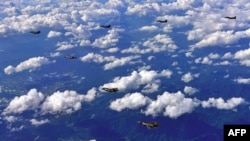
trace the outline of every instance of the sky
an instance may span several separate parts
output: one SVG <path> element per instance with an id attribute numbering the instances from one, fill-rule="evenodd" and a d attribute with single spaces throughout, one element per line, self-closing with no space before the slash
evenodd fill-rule
<path id="1" fill-rule="evenodd" d="M 34 1 L 16 0 L 8 1 L 0 0 L 0 47 L 1 64 L 0 101 L 0 125 L 4 125 L 11 132 L 18 132 L 26 128 L 37 127 L 54 121 L 56 117 L 62 117 L 83 110 L 85 106 L 104 98 L 108 94 L 101 89 L 105 87 L 117 87 L 119 91 L 116 96 L 110 97 L 106 102 L 108 106 L 104 108 L 107 113 L 113 111 L 118 114 L 125 111 L 138 112 L 143 116 L 152 118 L 161 117 L 177 120 L 182 116 L 198 112 L 205 113 L 210 109 L 227 111 L 233 115 L 245 111 L 249 112 L 249 101 L 248 90 L 250 82 L 250 45 L 249 41 L 250 33 L 250 2 L 246 0 L 153 0 L 138 1 L 126 0 L 122 1 L 118 0 L 72 0 L 64 1 L 54 0 Z M 77 60 L 65 60 L 64 55 L 77 55 Z M 28 32 L 41 30 L 41 34 L 33 35 Z M 105 29 L 99 26 L 111 24 L 111 28 Z M 237 16 L 233 20 L 224 18 L 227 16 Z M 168 23 L 160 23 L 156 20 L 164 20 L 168 19 Z M 22 115 L 30 112 L 29 116 Z M 27 126 L 27 121 L 32 126 Z"/>

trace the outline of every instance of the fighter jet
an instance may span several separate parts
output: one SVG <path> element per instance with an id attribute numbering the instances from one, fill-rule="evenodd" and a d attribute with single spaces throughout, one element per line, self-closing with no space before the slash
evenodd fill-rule
<path id="1" fill-rule="evenodd" d="M 227 16 L 227 17 L 224 18 L 231 19 L 236 19 L 236 16 L 232 17 Z"/>
<path id="2" fill-rule="evenodd" d="M 38 31 L 30 31 L 30 33 L 35 34 L 40 34 L 41 33 L 40 30 Z"/>
<path id="3" fill-rule="evenodd" d="M 138 121 L 138 124 L 140 124 L 147 127 L 148 129 L 155 128 L 159 126 L 159 123 L 157 122 L 148 122 Z"/>
<path id="4" fill-rule="evenodd" d="M 100 27 L 105 28 L 110 28 L 112 26 L 110 25 L 100 25 Z"/>
<path id="5" fill-rule="evenodd" d="M 109 92 L 118 92 L 119 91 L 118 88 L 109 88 L 103 87 L 102 90 Z"/>
<path id="6" fill-rule="evenodd" d="M 169 20 L 165 19 L 167 20 L 157 20 L 157 22 L 161 23 L 165 23 Z"/>
<path id="7" fill-rule="evenodd" d="M 63 57 L 66 59 L 76 59 L 77 57 L 73 55 L 67 55 Z"/>

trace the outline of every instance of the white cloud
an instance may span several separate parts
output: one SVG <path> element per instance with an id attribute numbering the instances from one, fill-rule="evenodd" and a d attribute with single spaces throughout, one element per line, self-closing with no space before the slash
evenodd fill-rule
<path id="1" fill-rule="evenodd" d="M 33 110 L 38 109 L 41 103 L 44 99 L 44 95 L 40 92 L 39 93 L 36 89 L 32 89 L 26 94 L 28 95 L 23 95 L 19 97 L 15 97 L 4 110 L 3 113 L 4 115 L 13 113 L 17 113 L 21 114 L 23 112 L 27 110 Z"/>
<path id="2" fill-rule="evenodd" d="M 144 54 L 149 53 L 151 52 L 156 53 L 164 51 L 167 51 L 172 52 L 176 50 L 177 48 L 177 47 L 174 43 L 174 42 L 168 35 L 162 34 L 158 34 L 153 37 L 148 39 L 142 43 L 136 44 L 131 46 L 130 48 L 124 49 L 120 52 L 125 53 L 129 53 Z M 143 45 L 140 45 L 141 44 Z"/>
<path id="3" fill-rule="evenodd" d="M 83 100 L 87 102 L 89 102 L 93 101 L 96 96 L 97 92 L 96 88 L 93 87 L 92 89 L 91 87 L 90 91 L 89 89 L 86 95 L 83 95 L 84 100 L 83 98 Z"/>
<path id="4" fill-rule="evenodd" d="M 233 80 L 239 84 L 250 84 L 250 78 L 243 78 L 239 77 L 239 78 Z"/>
<path id="5" fill-rule="evenodd" d="M 205 58 L 198 57 L 200 58 L 195 59 L 195 63 L 208 64 L 209 65 L 213 63 L 214 62 L 207 57 L 203 57 Z"/>
<path id="6" fill-rule="evenodd" d="M 142 93 L 150 93 L 157 92 L 158 91 L 160 86 L 159 87 L 159 83 L 158 85 L 159 81 L 155 81 L 157 82 L 149 83 L 142 89 Z"/>
<path id="7" fill-rule="evenodd" d="M 139 29 L 141 31 L 149 31 L 150 32 L 155 31 L 159 28 L 157 26 L 153 25 L 149 26 L 144 26 Z"/>
<path id="8" fill-rule="evenodd" d="M 86 46 L 91 44 L 90 40 L 83 40 L 85 39 L 81 40 L 79 45 L 82 46 Z"/>
<path id="9" fill-rule="evenodd" d="M 58 51 L 67 50 L 71 49 L 75 47 L 75 45 L 69 43 L 64 41 L 65 42 L 59 42 L 55 45 L 59 47 L 56 49 Z"/>
<path id="10" fill-rule="evenodd" d="M 63 92 L 58 91 L 47 97 L 43 103 L 41 109 L 42 113 L 44 114 L 48 113 L 53 114 L 62 113 L 69 114 L 74 112 L 80 109 L 83 101 L 88 101 L 88 102 L 93 100 L 96 94 L 96 91 L 93 87 L 91 90 L 90 89 L 86 95 L 79 94 L 75 91 L 71 91 L 67 90 Z"/>
<path id="11" fill-rule="evenodd" d="M 195 99 L 187 98 L 185 98 L 183 94 L 179 91 L 180 92 L 174 93 L 165 92 L 161 95 L 158 95 L 156 100 L 152 101 L 148 106 L 144 112 L 146 115 L 150 115 L 157 116 L 158 114 L 163 112 L 164 115 L 172 118 L 176 118 L 182 115 L 183 114 L 192 112 L 194 108 L 198 106 L 200 104 Z"/>
<path id="12" fill-rule="evenodd" d="M 188 82 L 192 81 L 194 78 L 199 76 L 199 74 L 192 74 L 189 72 L 185 74 L 184 74 L 181 79 L 183 81 L 187 83 Z"/>
<path id="13" fill-rule="evenodd" d="M 198 92 L 198 89 L 188 86 L 185 86 L 184 89 L 184 93 L 191 95 L 192 95 Z"/>
<path id="14" fill-rule="evenodd" d="M 151 14 L 155 12 L 160 12 L 161 8 L 160 10 L 160 5 L 158 3 L 152 2 L 154 3 L 140 3 L 131 5 L 127 7 L 127 9 L 126 14 L 131 15 L 136 14 L 140 16 L 144 16 L 150 14 L 151 12 Z"/>
<path id="15" fill-rule="evenodd" d="M 114 56 L 107 56 L 103 57 L 102 55 L 93 53 L 88 53 L 88 54 L 82 57 L 81 56 L 81 61 L 86 62 L 90 62 L 92 61 L 98 63 L 104 63 L 104 62 L 106 63 L 103 68 L 105 69 L 103 70 L 108 70 L 118 67 L 123 66 L 127 64 L 132 64 L 136 62 L 132 61 L 141 57 L 139 55 L 123 57 L 119 58 L 117 58 Z"/>
<path id="16" fill-rule="evenodd" d="M 194 0 L 178 0 L 174 2 L 161 2 L 161 3 L 154 1 L 142 1 L 138 3 L 136 3 L 132 1 L 127 1 L 128 3 L 127 11 L 125 13 L 128 15 L 134 15 L 143 16 L 152 15 L 156 13 L 164 14 L 172 10 L 185 10 L 189 8 L 191 8 L 192 4 L 196 1 Z"/>
<path id="17" fill-rule="evenodd" d="M 175 7 L 179 7 L 177 8 L 183 9 L 190 8 L 195 1 L 196 0 L 178 0 L 175 2 L 171 4 Z"/>
<path id="18" fill-rule="evenodd" d="M 105 5 L 109 6 L 107 7 L 112 7 L 116 8 L 121 6 L 125 6 L 124 5 L 123 1 L 117 0 L 110 0 L 106 2 Z"/>
<path id="19" fill-rule="evenodd" d="M 154 56 L 150 56 L 146 59 L 150 61 L 154 59 L 156 57 Z"/>
<path id="20" fill-rule="evenodd" d="M 10 129 L 11 132 L 15 132 L 20 131 L 24 128 L 24 125 L 20 125 L 22 126 L 11 128 L 12 127 L 8 127 L 6 128 Z"/>
<path id="21" fill-rule="evenodd" d="M 177 27 L 182 27 L 188 25 L 190 22 L 191 24 L 191 21 L 190 16 L 185 16 L 171 15 L 168 15 L 164 16 L 160 16 L 156 18 L 159 19 L 167 19 L 168 21 L 168 23 L 164 25 L 164 29 L 163 27 L 164 32 L 172 32 L 172 28 Z"/>
<path id="22" fill-rule="evenodd" d="M 124 65 L 133 63 L 133 61 L 132 60 L 140 58 L 140 56 L 138 55 L 134 56 L 123 57 L 119 59 L 116 59 L 112 62 L 110 62 L 104 65 L 104 70 L 109 70 L 120 66 L 124 66 Z"/>
<path id="23" fill-rule="evenodd" d="M 207 56 L 211 59 L 216 59 L 220 58 L 220 55 L 217 53 L 211 53 Z"/>
<path id="24" fill-rule="evenodd" d="M 243 60 L 244 59 L 250 59 L 250 48 L 246 49 L 237 51 L 234 55 L 234 58 Z"/>
<path id="25" fill-rule="evenodd" d="M 4 119 L 5 120 L 10 123 L 12 123 L 18 120 L 18 117 L 10 115 L 11 116 L 5 116 Z"/>
<path id="26" fill-rule="evenodd" d="M 220 55 L 216 53 L 210 53 L 209 55 L 202 58 L 200 57 L 196 59 L 195 58 L 195 63 L 198 63 L 210 65 L 213 64 L 213 60 L 216 59 L 220 59 Z M 221 65 L 219 64 L 217 63 L 217 65 Z M 224 63 L 225 65 L 225 62 Z"/>
<path id="27" fill-rule="evenodd" d="M 62 33 L 60 32 L 54 31 L 50 31 L 47 36 L 47 38 L 49 38 L 58 37 L 62 35 Z"/>
<path id="28" fill-rule="evenodd" d="M 238 37 L 237 39 L 233 33 L 233 31 L 218 31 L 213 33 L 212 33 L 206 36 L 205 37 L 205 38 L 194 45 L 193 47 L 197 47 L 198 48 L 210 46 L 217 45 L 225 44 L 229 44 L 237 41 Z"/>
<path id="29" fill-rule="evenodd" d="M 166 51 L 173 51 L 177 49 L 177 47 L 174 43 L 170 37 L 164 34 L 159 34 L 155 36 L 152 38 L 150 38 L 142 44 L 144 45 L 142 46 L 149 47 L 151 51 L 155 52 Z"/>
<path id="30" fill-rule="evenodd" d="M 113 28 L 112 29 L 108 31 L 108 34 L 95 40 L 92 45 L 95 47 L 101 48 L 105 48 L 113 46 L 115 46 L 119 40 L 119 32 L 123 32 L 124 31 L 123 29 Z"/>
<path id="31" fill-rule="evenodd" d="M 225 53 L 222 57 L 222 59 L 228 59 L 233 58 L 233 54 L 229 52 Z"/>
<path id="32" fill-rule="evenodd" d="M 118 52 L 119 50 L 119 48 L 117 47 L 113 47 L 115 48 L 111 48 L 107 49 L 107 52 L 112 53 Z"/>
<path id="33" fill-rule="evenodd" d="M 244 65 L 249 67 L 250 65 L 250 48 L 247 49 L 238 51 L 234 54 L 234 58 L 239 60 L 240 62 L 240 64 Z"/>
<path id="34" fill-rule="evenodd" d="M 137 71 L 133 71 L 130 75 L 121 77 L 117 77 L 113 79 L 113 82 L 104 84 L 102 87 L 116 87 L 121 91 L 125 90 L 126 89 L 137 89 L 139 86 L 154 82 L 155 82 L 157 78 L 161 77 L 165 77 L 169 78 L 171 75 L 172 74 L 170 70 L 164 70 L 158 73 L 158 72 L 151 70 L 142 70 L 138 72 Z"/>
<path id="35" fill-rule="evenodd" d="M 53 52 L 55 53 L 50 53 L 50 57 L 57 57 L 61 55 L 61 53 L 59 52 Z"/>
<path id="36" fill-rule="evenodd" d="M 88 54 L 82 57 L 81 56 L 81 61 L 85 62 L 89 62 L 92 61 L 97 63 L 110 62 L 115 60 L 116 59 L 115 56 L 113 56 L 103 57 L 102 55 L 93 53 L 88 53 Z"/>
<path id="37" fill-rule="evenodd" d="M 188 51 L 190 52 L 186 52 L 185 55 L 187 57 L 193 57 L 192 52 Z"/>
<path id="38" fill-rule="evenodd" d="M 111 7 L 115 6 L 112 3 L 112 5 L 107 3 L 106 5 L 102 5 L 101 3 L 95 2 L 91 2 L 88 6 L 88 7 L 83 10 L 80 10 L 79 13 L 81 15 L 81 19 L 86 22 L 88 21 L 101 20 L 109 19 L 114 20 L 120 17 L 120 12 L 116 9 Z M 110 7 L 107 7 L 108 6 Z"/>
<path id="39" fill-rule="evenodd" d="M 206 1 L 200 2 L 194 7 L 189 9 L 186 13 L 192 22 L 188 23 L 194 28 L 188 31 L 188 40 L 193 40 L 198 41 L 190 47 L 196 48 L 200 48 L 212 46 L 216 47 L 217 46 L 221 46 L 229 44 L 237 43 L 239 39 L 246 38 L 250 37 L 249 30 L 249 23 L 248 25 L 249 18 L 249 14 L 248 16 L 249 10 L 244 6 L 249 2 L 243 1 L 233 1 L 227 2 L 229 1 Z M 223 17 L 230 15 L 234 16 L 238 15 L 236 20 L 230 20 Z M 242 18 L 246 16 L 248 18 Z"/>
<path id="40" fill-rule="evenodd" d="M 113 110 L 120 112 L 121 111 L 124 109 L 128 108 L 129 109 L 136 109 L 146 105 L 146 104 L 150 102 L 150 99 L 148 97 L 144 96 L 140 93 L 135 92 L 137 93 L 127 94 L 123 97 L 118 99 L 115 99 L 117 100 L 111 102 L 109 107 Z"/>
<path id="41" fill-rule="evenodd" d="M 165 68 L 164 71 L 163 69 L 159 75 L 165 77 L 170 78 L 172 76 L 173 72 L 172 71 L 167 69 L 167 71 Z"/>
<path id="42" fill-rule="evenodd" d="M 50 64 L 50 63 L 54 63 L 56 61 L 48 61 L 50 60 L 44 57 L 40 57 L 40 56 L 38 57 L 34 57 L 24 61 L 19 64 L 15 67 L 11 66 L 11 65 L 5 68 L 4 71 L 7 74 L 11 74 L 16 72 L 20 72 L 24 70 L 27 70 L 32 71 L 43 65 Z"/>
<path id="43" fill-rule="evenodd" d="M 40 120 L 40 121 L 36 119 L 31 119 L 30 121 L 32 125 L 37 126 L 39 126 L 47 123 L 50 122 L 48 119 Z"/>
<path id="44" fill-rule="evenodd" d="M 233 109 L 241 104 L 245 103 L 245 100 L 242 98 L 232 97 L 234 98 L 231 98 L 226 101 L 222 98 L 210 98 L 206 101 L 202 101 L 201 104 L 203 108 L 207 108 L 214 107 L 218 109 L 224 109 L 226 110 Z"/>
<path id="45" fill-rule="evenodd" d="M 213 65 L 230 65 L 233 64 L 228 61 L 223 61 L 221 62 L 216 63 Z"/>

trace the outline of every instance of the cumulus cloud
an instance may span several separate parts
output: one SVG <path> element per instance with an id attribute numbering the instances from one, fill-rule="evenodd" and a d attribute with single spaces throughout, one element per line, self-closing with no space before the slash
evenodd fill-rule
<path id="1" fill-rule="evenodd" d="M 106 63 L 103 68 L 105 69 L 103 70 L 109 70 L 117 67 L 126 65 L 127 64 L 132 64 L 136 62 L 132 61 L 141 57 L 139 55 L 123 57 L 119 58 L 117 58 L 114 56 L 105 56 L 105 57 L 99 54 L 92 53 L 88 53 L 88 54 L 82 57 L 81 56 L 81 61 L 86 62 L 92 62 L 92 61 L 96 63 L 104 63 L 104 62 Z"/>
<path id="2" fill-rule="evenodd" d="M 161 71 L 160 76 L 166 77 L 169 78 L 171 77 L 173 72 L 171 70 L 167 70 L 165 69 Z"/>
<path id="3" fill-rule="evenodd" d="M 141 31 L 150 31 L 148 32 L 156 31 L 158 29 L 157 26 L 153 25 L 149 26 L 144 26 L 139 29 Z"/>
<path id="4" fill-rule="evenodd" d="M 44 99 L 44 95 L 40 92 L 39 93 L 36 89 L 32 89 L 25 95 L 23 95 L 19 97 L 15 97 L 4 110 L 3 113 L 4 115 L 14 113 L 19 113 L 19 114 L 27 110 L 33 110 L 38 109 L 41 103 Z"/>
<path id="5" fill-rule="evenodd" d="M 184 74 L 181 79 L 183 81 L 187 83 L 193 80 L 194 78 L 199 76 L 199 74 L 192 74 L 189 72 L 185 74 Z"/>
<path id="6" fill-rule="evenodd" d="M 50 57 L 57 57 L 61 55 L 61 53 L 59 52 L 53 52 L 55 53 L 50 53 Z"/>
<path id="7" fill-rule="evenodd" d="M 198 89 L 188 86 L 185 86 L 184 89 L 184 93 L 191 95 L 192 95 L 198 92 Z"/>
<path id="8" fill-rule="evenodd" d="M 104 70 L 109 70 L 120 66 L 124 66 L 124 65 L 133 63 L 133 61 L 132 60 L 140 58 L 140 56 L 138 55 L 134 56 L 123 57 L 119 59 L 116 59 L 112 62 L 108 63 L 104 65 Z"/>
<path id="9" fill-rule="evenodd" d="M 171 72 L 170 70 L 163 70 L 160 72 L 159 72 L 152 70 L 142 70 L 138 72 L 137 71 L 133 71 L 130 75 L 121 77 L 117 77 L 113 79 L 113 82 L 104 84 L 102 87 L 116 87 L 121 91 L 125 90 L 126 89 L 137 89 L 139 86 L 154 82 L 155 82 L 157 78 L 162 77 L 170 77 L 172 73 Z"/>
<path id="10" fill-rule="evenodd" d="M 147 115 L 157 116 L 158 114 L 162 113 L 166 116 L 168 116 L 172 118 L 176 118 L 182 115 L 183 114 L 192 112 L 194 108 L 198 106 L 199 104 L 199 102 L 194 99 L 189 98 L 185 98 L 184 94 L 182 94 L 179 90 L 177 93 L 173 93 L 165 92 L 161 95 L 158 95 L 156 100 L 152 101 L 148 106 L 144 112 Z"/>
<path id="11" fill-rule="evenodd" d="M 67 90 L 62 92 L 58 91 L 53 93 L 52 95 L 46 96 L 45 97 L 43 93 L 39 92 L 35 89 L 31 89 L 26 95 L 21 95 L 23 96 L 16 97 L 10 101 L 8 105 L 3 111 L 1 114 L 3 115 L 3 119 L 10 123 L 11 123 L 22 120 L 23 119 L 15 115 L 20 114 L 21 114 L 26 111 L 31 111 L 35 112 L 35 116 L 49 114 L 70 114 L 80 109 L 82 105 L 83 102 L 90 102 L 94 100 L 98 91 L 94 87 L 89 90 L 88 90 L 87 94 L 79 94 L 75 91 L 73 91 Z M 39 126 L 46 123 L 51 122 L 47 119 L 41 120 L 39 120 L 32 118 L 30 121 L 31 124 L 35 126 Z"/>
<path id="12" fill-rule="evenodd" d="M 5 73 L 9 75 L 10 74 L 23 71 L 23 70 L 27 70 L 32 71 L 42 66 L 42 65 L 51 64 L 49 63 L 53 63 L 56 61 L 51 61 L 48 59 L 44 57 L 40 57 L 41 56 L 37 57 L 34 57 L 24 61 L 19 64 L 15 67 L 10 65 L 11 66 L 6 67 L 4 70 Z"/>
<path id="13" fill-rule="evenodd" d="M 96 88 L 90 88 L 92 89 L 88 90 L 86 95 L 83 95 L 83 100 L 87 102 L 89 102 L 93 101 L 97 94 L 97 92 Z"/>
<path id="14" fill-rule="evenodd" d="M 76 46 L 72 44 L 64 41 L 65 42 L 58 42 L 56 46 L 59 48 L 55 49 L 58 51 L 67 50 L 71 49 L 75 47 Z"/>
<path id="15" fill-rule="evenodd" d="M 150 99 L 148 97 L 144 96 L 140 93 L 136 92 L 136 93 L 127 94 L 123 97 L 115 100 L 111 102 L 109 107 L 113 110 L 120 112 L 121 111 L 124 109 L 136 109 L 146 105 L 146 104 L 150 102 Z"/>
<path id="16" fill-rule="evenodd" d="M 119 50 L 119 48 L 115 47 L 113 48 L 111 48 L 107 49 L 107 52 L 112 53 L 118 52 Z"/>
<path id="17" fill-rule="evenodd" d="M 86 22 L 88 21 L 101 20 L 107 19 L 111 19 L 115 20 L 115 19 L 119 18 L 120 14 L 120 13 L 116 8 L 116 6 L 121 6 L 122 4 L 119 2 L 112 3 L 111 5 L 111 2 L 106 3 L 106 5 L 103 5 L 97 2 L 91 2 L 83 11 L 82 8 L 79 12 L 80 15 L 82 20 Z M 114 4 L 116 3 L 116 5 Z"/>
<path id="18" fill-rule="evenodd" d="M 191 48 L 195 48 L 212 47 L 228 45 L 232 44 L 237 43 L 239 39 L 246 38 L 250 37 L 249 30 L 249 26 L 247 22 L 250 18 L 240 18 L 245 16 L 248 17 L 249 9 L 245 8 L 243 12 L 241 6 L 246 5 L 246 1 L 232 1 L 228 3 L 224 3 L 227 1 L 214 2 L 216 1 L 208 1 L 204 2 L 200 2 L 200 4 L 197 4 L 197 7 L 187 10 L 186 14 L 188 15 L 192 22 L 188 23 L 194 27 L 190 31 L 189 29 L 187 39 L 197 41 L 195 44 L 190 46 Z M 237 15 L 237 20 L 230 20 L 222 18 L 229 15 Z M 204 14 L 207 15 L 204 18 Z M 212 24 L 214 26 L 209 26 Z"/>
<path id="19" fill-rule="evenodd" d="M 97 63 L 110 62 L 115 60 L 116 59 L 115 56 L 113 56 L 103 57 L 102 55 L 94 53 L 88 53 L 88 54 L 82 57 L 81 56 L 81 61 L 86 62 L 91 62 L 92 61 Z"/>
<path id="20" fill-rule="evenodd" d="M 233 32 L 234 31 L 219 31 L 210 34 L 204 37 L 206 38 L 200 41 L 191 47 L 201 48 L 202 47 L 212 46 L 215 45 L 228 44 L 232 43 L 238 40 L 237 39 L 234 35 Z"/>
<path id="21" fill-rule="evenodd" d="M 18 120 L 18 117 L 10 115 L 11 116 L 5 116 L 4 119 L 5 120 L 10 123 L 12 123 Z"/>
<path id="22" fill-rule="evenodd" d="M 233 80 L 239 84 L 250 84 L 250 78 L 243 78 L 239 77 L 239 78 Z"/>
<path id="23" fill-rule="evenodd" d="M 148 39 L 142 43 L 138 44 L 135 44 L 128 48 L 121 51 L 123 53 L 134 53 L 141 54 L 152 53 L 150 52 L 156 53 L 164 51 L 167 51 L 172 52 L 176 50 L 177 48 L 177 47 L 172 39 L 167 35 L 162 34 L 158 34 L 153 37 Z M 141 44 L 143 45 L 140 45 Z"/>
<path id="24" fill-rule="evenodd" d="M 69 114 L 74 112 L 80 109 L 83 101 L 92 101 L 94 98 L 96 94 L 96 92 L 95 88 L 90 89 L 86 95 L 79 94 L 75 91 L 71 91 L 67 90 L 63 92 L 58 91 L 47 97 L 43 103 L 41 107 L 41 110 L 43 114 L 49 113 L 52 114 L 62 113 Z"/>
<path id="25" fill-rule="evenodd" d="M 202 101 L 198 99 L 194 98 L 188 98 L 181 92 L 179 91 L 175 93 L 164 92 L 163 94 L 159 95 L 158 95 L 156 100 L 154 100 L 142 95 L 142 94 L 137 92 L 131 94 L 127 94 L 123 97 L 115 100 L 111 102 L 109 107 L 113 110 L 120 112 L 121 111 L 125 109 L 136 109 L 144 107 L 146 108 L 141 110 L 143 114 L 148 115 L 157 116 L 160 114 L 162 114 L 171 118 L 177 118 L 182 115 L 187 113 L 191 113 L 196 107 L 200 106 L 203 108 L 209 108 L 213 107 L 218 109 L 231 110 L 244 103 L 246 103 L 244 99 L 239 97 L 239 98 L 234 97 L 229 99 L 226 101 L 222 98 L 209 98 L 208 100 L 204 100 Z"/>
<path id="26" fill-rule="evenodd" d="M 149 83 L 142 89 L 142 93 L 152 93 L 158 91 L 159 87 L 160 87 L 158 83 L 160 82 L 158 81 L 159 82 L 155 81 L 157 82 Z"/>
<path id="27" fill-rule="evenodd" d="M 178 48 L 177 47 L 169 36 L 161 34 L 159 34 L 153 37 L 154 38 L 150 38 L 142 44 L 144 45 L 142 46 L 149 47 L 153 52 L 168 51 L 173 51 Z"/>
<path id="28" fill-rule="evenodd" d="M 250 48 L 246 49 L 237 51 L 234 55 L 234 58 L 239 60 L 240 64 L 244 65 L 249 67 L 250 65 Z"/>
<path id="29" fill-rule="evenodd" d="M 112 47 L 110 46 L 115 46 L 119 40 L 119 32 L 123 32 L 124 31 L 123 29 L 113 28 L 112 29 L 108 31 L 108 34 L 95 40 L 92 45 L 95 47 L 103 48 Z"/>
<path id="30" fill-rule="evenodd" d="M 214 107 L 218 109 L 223 109 L 227 110 L 229 109 L 233 109 L 239 105 L 245 103 L 245 100 L 243 98 L 239 97 L 240 98 L 234 97 L 232 98 L 231 98 L 226 101 L 222 98 L 210 98 L 206 101 L 202 101 L 201 104 L 203 108 L 207 108 Z"/>
<path id="31" fill-rule="evenodd" d="M 31 124 L 35 126 L 39 126 L 47 123 L 50 122 L 48 119 L 40 120 L 35 119 L 31 119 L 30 122 Z"/>
<path id="32" fill-rule="evenodd" d="M 62 33 L 60 32 L 54 31 L 50 31 L 47 36 L 47 38 L 49 38 L 58 37 L 62 35 Z"/>
<path id="33" fill-rule="evenodd" d="M 137 3 L 139 4 L 134 4 L 127 7 L 127 9 L 126 14 L 131 15 L 136 14 L 140 16 L 144 16 L 149 14 L 152 13 L 156 12 L 160 12 L 161 9 L 159 4 L 157 3 Z"/>

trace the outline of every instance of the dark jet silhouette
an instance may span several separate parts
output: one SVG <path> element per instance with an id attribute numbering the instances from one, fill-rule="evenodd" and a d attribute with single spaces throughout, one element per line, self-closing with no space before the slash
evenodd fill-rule
<path id="1" fill-rule="evenodd" d="M 157 22 L 161 23 L 165 23 L 169 20 L 165 19 L 167 20 L 157 20 Z"/>
<path id="2" fill-rule="evenodd" d="M 77 57 L 73 55 L 67 55 L 63 57 L 66 59 L 76 59 Z"/>
<path id="3" fill-rule="evenodd" d="M 30 31 L 30 33 L 35 34 L 40 34 L 41 33 L 40 29 L 39 31 Z"/>
<path id="4" fill-rule="evenodd" d="M 157 122 L 148 122 L 138 121 L 138 124 L 140 124 L 147 127 L 148 129 L 155 128 L 159 126 L 159 123 Z"/>
<path id="5" fill-rule="evenodd" d="M 100 25 L 100 27 L 105 28 L 110 28 L 112 26 L 110 25 Z"/>
<path id="6" fill-rule="evenodd" d="M 119 91 L 118 88 L 109 88 L 103 87 L 102 90 L 109 92 L 118 92 Z"/>
<path id="7" fill-rule="evenodd" d="M 232 17 L 227 16 L 227 17 L 224 18 L 231 19 L 236 19 L 236 16 Z"/>

